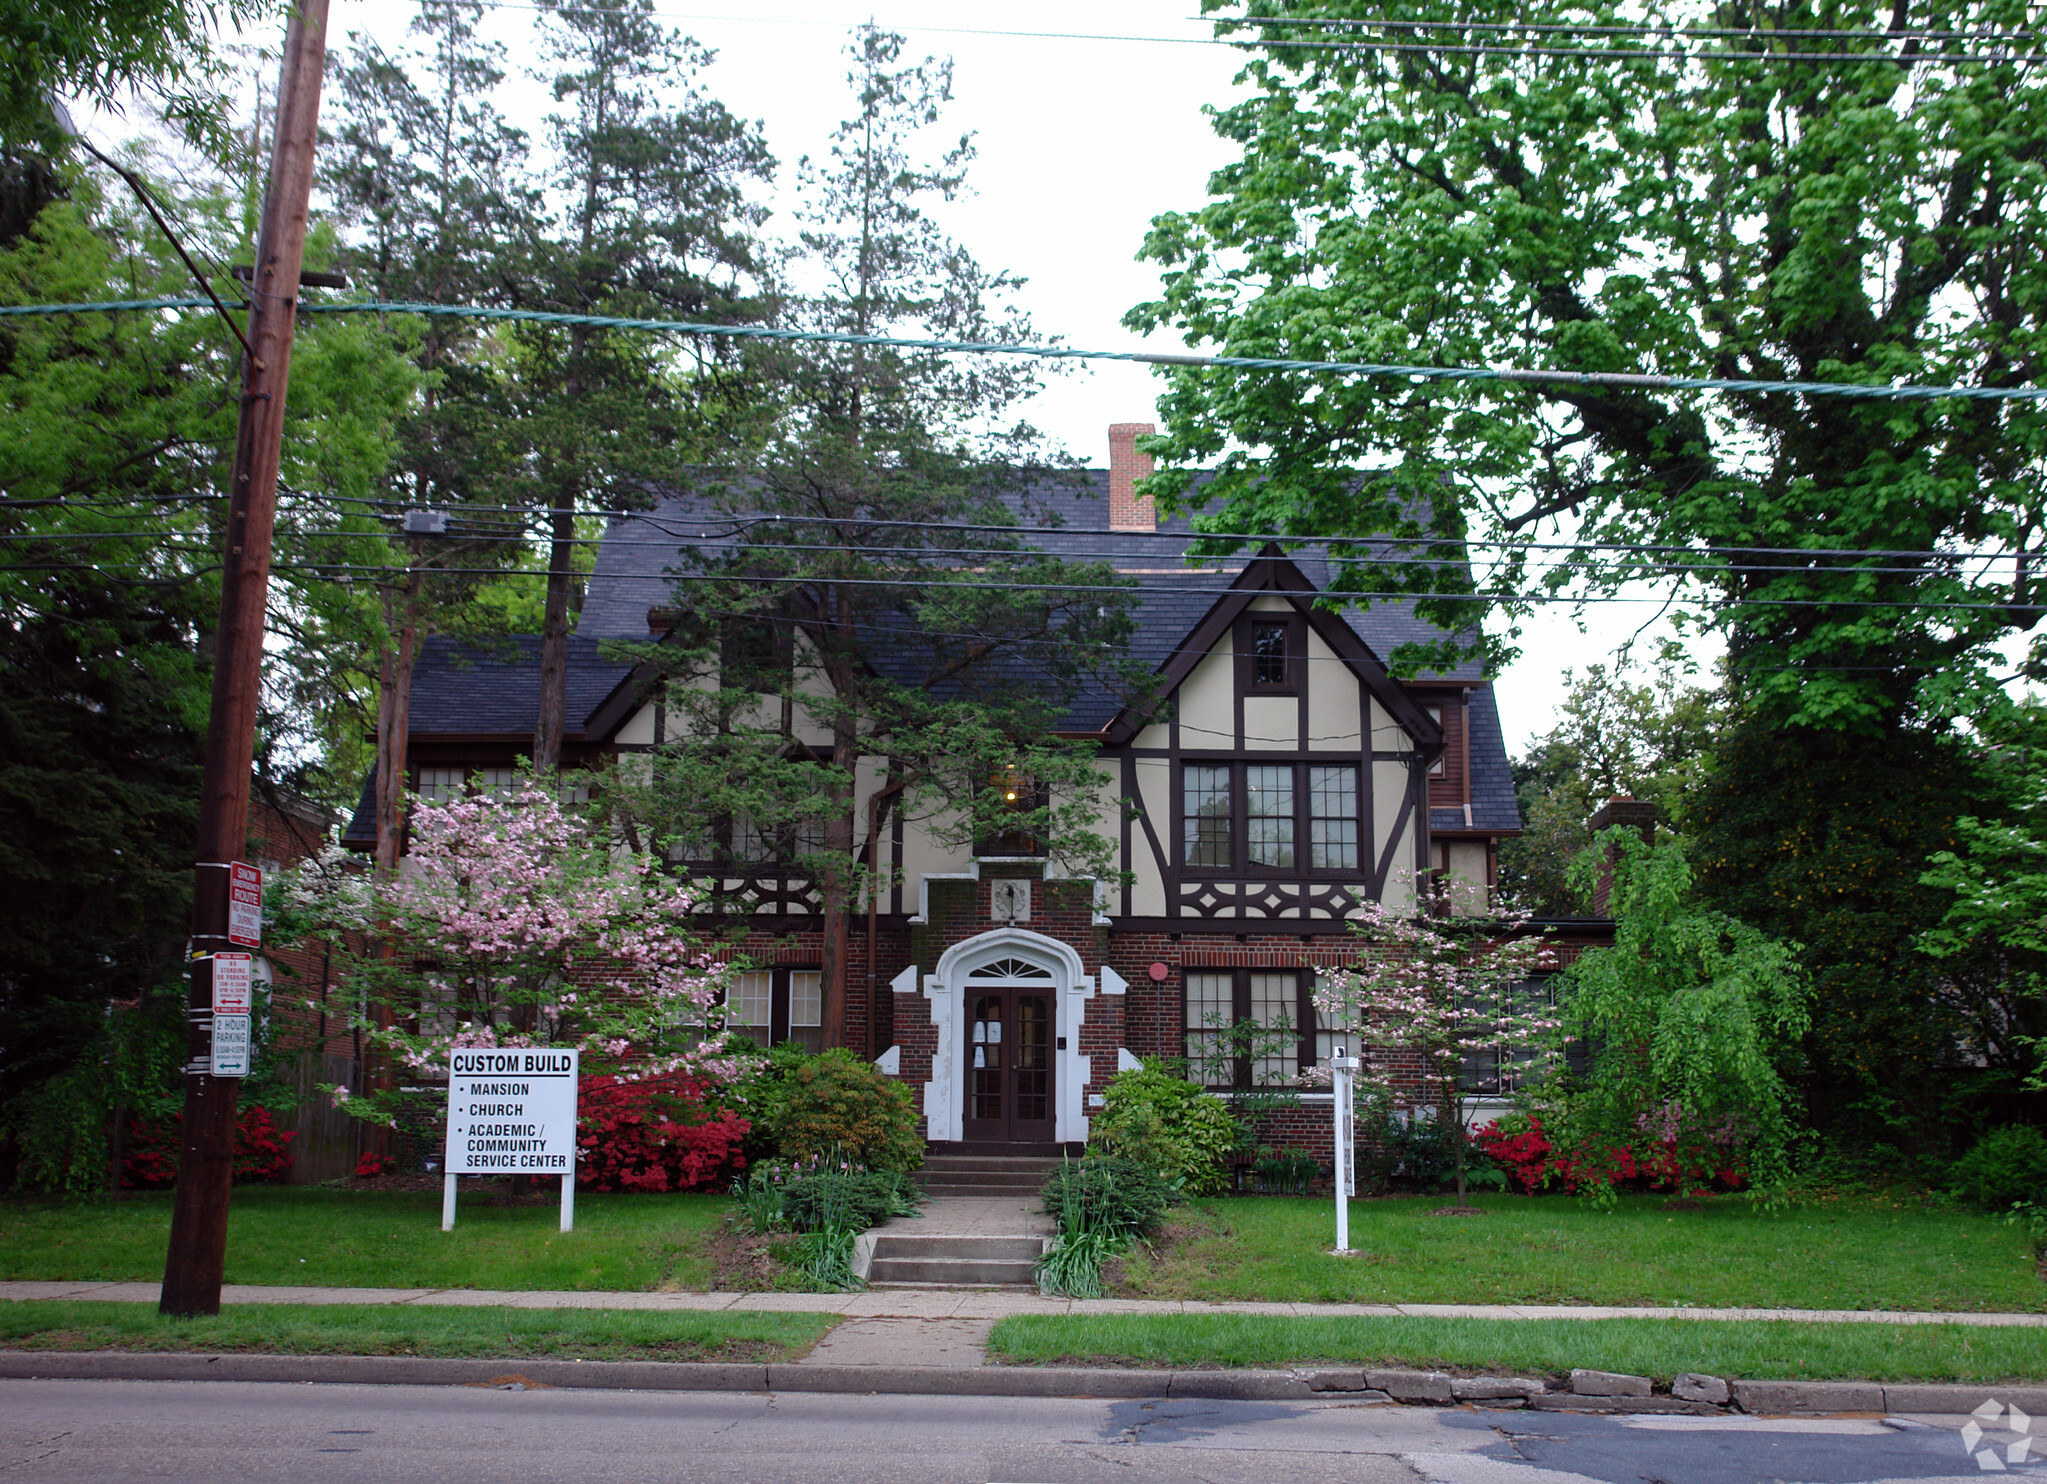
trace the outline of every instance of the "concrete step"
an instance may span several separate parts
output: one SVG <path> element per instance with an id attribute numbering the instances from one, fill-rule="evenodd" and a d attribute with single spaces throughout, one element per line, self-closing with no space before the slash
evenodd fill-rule
<path id="1" fill-rule="evenodd" d="M 1059 1168 L 1059 1160 L 1025 1160 L 993 1158 L 943 1157 L 926 1160 L 920 1171 L 925 1174 L 953 1174 L 966 1172 L 1010 1175 L 1042 1181 Z"/>
<path id="2" fill-rule="evenodd" d="M 966 1181 L 956 1182 L 947 1181 L 936 1183 L 925 1183 L 922 1187 L 925 1194 L 932 1197 L 1010 1197 L 1028 1201 L 1035 1198 L 1038 1186 L 1012 1184 L 992 1185 Z"/>
<path id="3" fill-rule="evenodd" d="M 953 1258 L 888 1258 L 876 1256 L 867 1277 L 874 1284 L 905 1283 L 953 1286 L 1028 1286 L 1032 1284 L 1032 1260 L 988 1260 Z"/>
<path id="4" fill-rule="evenodd" d="M 1032 1236 L 940 1235 L 896 1235 L 884 1231 L 876 1235 L 875 1260 L 936 1258 L 1007 1261 L 1034 1261 L 1043 1251 L 1043 1239 Z"/>

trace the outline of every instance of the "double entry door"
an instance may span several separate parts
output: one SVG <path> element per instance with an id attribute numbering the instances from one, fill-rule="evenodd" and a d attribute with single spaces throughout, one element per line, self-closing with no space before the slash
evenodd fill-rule
<path id="1" fill-rule="evenodd" d="M 1051 985 L 992 985 L 968 983 L 965 995 L 965 1102 L 962 1135 L 967 1142 L 1051 1142 L 1055 1135 L 1053 1086 L 1055 993 Z"/>

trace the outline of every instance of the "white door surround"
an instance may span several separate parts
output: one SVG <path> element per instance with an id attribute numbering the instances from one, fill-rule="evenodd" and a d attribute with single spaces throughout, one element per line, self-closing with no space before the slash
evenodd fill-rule
<path id="1" fill-rule="evenodd" d="M 948 947 L 939 959 L 935 973 L 924 976 L 923 989 L 936 1035 L 930 1078 L 923 1086 L 923 1103 L 929 1140 L 955 1143 L 962 1138 L 966 1056 L 963 1014 L 966 982 L 976 971 L 1005 959 L 1021 959 L 1048 971 L 1056 997 L 1054 1067 L 1055 1137 L 1060 1142 L 1085 1142 L 1089 1124 L 1083 1108 L 1092 1062 L 1080 1052 L 1080 1031 L 1086 1003 L 1097 990 L 1093 977 L 1085 974 L 1079 952 L 1060 940 L 1019 927 L 1005 925 Z M 1002 982 L 1041 985 L 1047 982 L 1034 977 Z"/>

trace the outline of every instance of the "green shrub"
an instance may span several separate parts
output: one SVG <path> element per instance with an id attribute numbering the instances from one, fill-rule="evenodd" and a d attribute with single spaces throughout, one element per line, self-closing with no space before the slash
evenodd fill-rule
<path id="1" fill-rule="evenodd" d="M 915 1214 L 920 1193 L 908 1174 L 891 1170 L 821 1169 L 782 1188 L 779 1217 L 794 1231 L 810 1232 L 848 1226 L 858 1233 L 895 1216 Z"/>
<path id="2" fill-rule="evenodd" d="M 2019 1202 L 2039 1200 L 2047 1189 L 2047 1135 L 2029 1125 L 2009 1125 L 1987 1133 L 1953 1168 L 1955 1195 L 1981 1209 L 2002 1212 Z"/>
<path id="3" fill-rule="evenodd" d="M 762 1133 L 762 1142 L 748 1149 L 752 1158 L 778 1156 L 795 1161 L 826 1156 L 877 1170 L 910 1170 L 923 1163 L 924 1145 L 916 1130 L 916 1109 L 910 1088 L 889 1078 L 850 1051 L 840 1047 L 814 1056 L 784 1045 L 771 1051 L 766 1067 L 741 1089 L 740 1099 Z"/>
<path id="4" fill-rule="evenodd" d="M 1109 1157 L 1065 1162 L 1042 1186 L 1043 1209 L 1065 1228 L 1075 1218 L 1087 1229 L 1105 1230 L 1113 1234 L 1138 1235 L 1150 1231 L 1175 1198 L 1175 1191 L 1156 1170 L 1129 1158 Z"/>
<path id="5" fill-rule="evenodd" d="M 1117 1074 L 1105 1087 L 1103 1111 L 1094 1118 L 1090 1144 L 1097 1153 L 1126 1157 L 1159 1172 L 1190 1194 L 1212 1194 L 1225 1186 L 1225 1162 L 1239 1141 L 1240 1127 L 1227 1105 L 1198 1086 L 1148 1065 Z"/>

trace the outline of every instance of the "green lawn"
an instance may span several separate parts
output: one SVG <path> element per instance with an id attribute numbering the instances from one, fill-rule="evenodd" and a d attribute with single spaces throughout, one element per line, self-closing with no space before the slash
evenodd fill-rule
<path id="1" fill-rule="evenodd" d="M 495 1206 L 464 1196 L 453 1233 L 441 1232 L 439 1192 L 369 1192 L 303 1187 L 243 1187 L 233 1195 L 225 1270 L 226 1283 L 543 1290 L 688 1290 L 708 1287 L 713 1269 L 708 1240 L 732 1203 L 720 1195 L 578 1195 L 573 1233 L 559 1232 L 559 1205 Z M 16 1200 L 0 1202 L 0 1279 L 160 1281 L 170 1224 L 171 1196 L 153 1194 L 92 1203 Z"/>
<path id="2" fill-rule="evenodd" d="M 991 1358 L 1014 1364 L 1108 1364 L 1166 1368 L 1225 1367 L 1277 1368 L 1318 1363 L 1387 1366 L 1556 1377 L 1580 1366 L 1669 1379 L 1682 1370 L 1746 1379 L 1835 1379 L 1994 1383 L 2037 1382 L 2047 1377 L 2047 1333 L 2039 1329 L 1849 1323 L 1735 1322 L 1692 1320 L 1508 1320 L 1409 1318 L 1294 1318 L 1260 1315 L 1128 1315 L 1012 1316 L 997 1323 L 988 1346 Z"/>
<path id="3" fill-rule="evenodd" d="M 1125 1260 L 1123 1293 L 1160 1299 L 1441 1303 L 1501 1302 L 1986 1311 L 2047 1311 L 2047 1290 L 2025 1236 L 1992 1217 L 1859 1198 L 1810 1203 L 1768 1215 L 1739 1198 L 1715 1198 L 1696 1210 L 1666 1211 L 1664 1196 L 1626 1197 L 1609 1213 L 1567 1196 L 1522 1197 L 1472 1196 L 1486 1217 L 1431 1216 L 1450 1199 L 1442 1196 L 1355 1201 L 1350 1206 L 1351 1258 L 1332 1258 L 1333 1210 L 1330 1200 L 1268 1198 L 1200 1201 L 1168 1218 L 1201 1234 L 1172 1244 L 1159 1262 L 1140 1246 Z"/>
<path id="4" fill-rule="evenodd" d="M 168 1319 L 143 1304 L 33 1301 L 0 1304 L 0 1348 L 61 1351 L 104 1350 L 452 1357 L 761 1362 L 798 1359 L 838 1322 L 838 1316 L 814 1313 L 686 1313 L 607 1310 L 524 1310 L 441 1307 L 242 1305 L 208 1318 Z"/>

